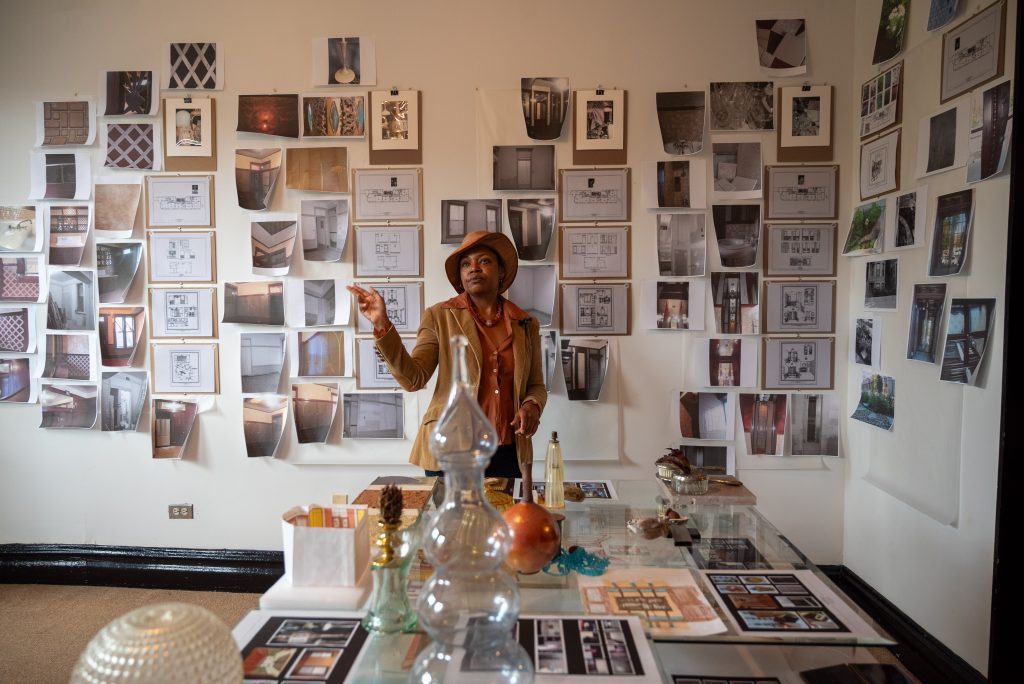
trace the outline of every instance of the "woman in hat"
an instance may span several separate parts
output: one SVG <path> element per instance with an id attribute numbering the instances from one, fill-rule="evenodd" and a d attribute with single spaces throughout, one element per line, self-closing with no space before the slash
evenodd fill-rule
<path id="1" fill-rule="evenodd" d="M 408 392 L 424 388 L 438 367 L 439 373 L 434 392 L 414 442 L 410 462 L 423 468 L 429 476 L 439 474 L 438 465 L 428 447 L 429 434 L 444 408 L 450 391 L 451 355 L 449 340 L 452 335 L 465 335 L 472 351 L 467 356 L 469 379 L 477 389 L 477 398 L 485 414 L 496 427 L 499 446 L 486 471 L 486 476 L 521 477 L 520 463 L 532 463 L 531 437 L 536 432 L 547 395 L 543 381 L 538 321 L 502 296 L 515 279 L 519 260 L 512 242 L 503 234 L 477 230 L 466 235 L 462 243 L 445 261 L 445 271 L 458 296 L 431 306 L 424 312 L 413 351 L 408 353 L 388 316 L 383 298 L 376 290 L 350 286 L 360 312 L 373 325 L 377 348 L 397 382 Z"/>

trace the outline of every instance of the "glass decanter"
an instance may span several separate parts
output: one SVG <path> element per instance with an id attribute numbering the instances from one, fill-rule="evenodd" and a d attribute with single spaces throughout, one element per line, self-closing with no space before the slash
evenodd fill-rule
<path id="1" fill-rule="evenodd" d="M 422 547 L 435 572 L 421 590 L 417 608 L 419 623 L 434 642 L 419 655 L 410 675 L 410 683 L 423 684 L 445 681 L 532 683 L 533 671 L 529 657 L 513 635 L 519 611 L 519 590 L 515 579 L 502 567 L 509 548 L 509 532 L 503 518 L 484 496 L 483 473 L 497 447 L 497 433 L 478 405 L 475 389 L 469 381 L 466 362 L 467 340 L 462 336 L 451 337 L 452 374 L 450 398 L 430 437 L 430 447 L 445 475 L 445 498 L 424 531 Z"/>

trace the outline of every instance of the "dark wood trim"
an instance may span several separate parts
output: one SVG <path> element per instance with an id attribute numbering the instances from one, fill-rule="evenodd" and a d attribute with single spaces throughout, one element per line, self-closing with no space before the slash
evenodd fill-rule
<path id="1" fill-rule="evenodd" d="M 889 649 L 902 664 L 924 684 L 979 684 L 989 681 L 979 672 L 925 630 L 857 575 L 844 566 L 819 566 L 819 569 L 885 630 L 890 634 L 897 644 Z"/>
<path id="2" fill-rule="evenodd" d="M 0 544 L 0 583 L 83 585 L 245 592 L 264 592 L 284 573 L 283 553 L 276 551 L 131 547 L 87 545 L 35 544 Z"/>

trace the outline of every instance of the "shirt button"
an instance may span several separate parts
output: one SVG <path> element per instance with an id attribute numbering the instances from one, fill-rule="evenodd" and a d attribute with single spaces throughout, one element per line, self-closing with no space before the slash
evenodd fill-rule
<path id="1" fill-rule="evenodd" d="M 498 369 L 496 368 L 492 370 L 494 371 L 492 372 L 497 373 L 498 371 Z"/>
<path id="2" fill-rule="evenodd" d="M 494 394 L 499 394 L 499 390 L 497 389 L 495 389 L 494 392 Z"/>

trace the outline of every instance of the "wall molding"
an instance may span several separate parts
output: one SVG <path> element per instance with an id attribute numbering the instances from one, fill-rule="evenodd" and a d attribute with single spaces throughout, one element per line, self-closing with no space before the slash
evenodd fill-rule
<path id="1" fill-rule="evenodd" d="M 982 684 L 989 681 L 982 674 L 925 630 L 856 574 L 844 566 L 830 565 L 818 568 L 899 643 L 889 649 L 898 660 L 924 684 Z"/>

